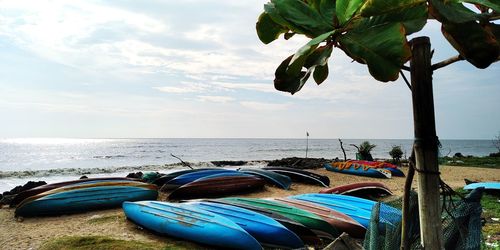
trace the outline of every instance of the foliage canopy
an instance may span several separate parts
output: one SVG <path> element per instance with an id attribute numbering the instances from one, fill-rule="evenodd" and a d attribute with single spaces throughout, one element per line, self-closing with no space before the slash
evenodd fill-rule
<path id="1" fill-rule="evenodd" d="M 443 35 L 458 52 L 460 56 L 478 68 L 485 68 L 498 59 L 500 54 L 500 25 L 494 23 L 500 16 L 500 4 L 495 0 L 325 0 L 270 0 L 264 7 L 264 11 L 259 17 L 256 26 L 259 39 L 266 44 L 271 43 L 282 35 L 289 40 L 294 34 L 302 34 L 312 39 L 294 54 L 285 59 L 276 69 L 274 84 L 276 89 L 293 94 L 300 90 L 311 75 L 317 84 L 321 84 L 329 75 L 328 62 L 334 48 L 339 48 L 354 60 L 367 65 L 370 73 L 376 79 L 384 82 L 396 80 L 402 67 L 412 57 L 407 36 L 422 29 L 430 17 L 440 22 Z M 478 11 L 474 11 L 463 4 L 472 4 Z"/>

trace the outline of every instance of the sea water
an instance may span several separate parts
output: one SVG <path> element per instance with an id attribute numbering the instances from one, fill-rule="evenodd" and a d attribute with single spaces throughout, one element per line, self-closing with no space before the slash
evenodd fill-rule
<path id="1" fill-rule="evenodd" d="M 128 172 L 145 171 L 152 171 L 169 172 L 180 168 L 184 168 L 172 154 L 195 166 L 213 166 L 210 161 L 235 161 L 239 160 L 248 161 L 248 165 L 261 166 L 265 164 L 264 160 L 271 160 L 289 157 L 305 157 L 307 152 L 307 157 L 333 159 L 337 157 L 342 159 L 343 155 L 338 139 L 198 139 L 176 138 L 148 139 L 77 139 L 55 138 L 24 138 L 20 139 L 0 139 L 0 191 L 4 191 L 30 180 L 44 180 L 48 182 L 60 181 L 78 177 L 85 174 L 90 177 L 108 175 L 123 176 Z M 441 140 L 441 155 L 447 155 L 451 156 L 458 152 L 464 155 L 484 156 L 496 150 L 491 140 Z M 408 157 L 411 151 L 412 140 L 396 139 L 369 139 L 371 143 L 376 145 L 371 154 L 376 158 L 390 158 L 388 153 L 393 146 L 400 146 Z M 355 158 L 356 148 L 350 144 L 358 145 L 365 140 L 361 139 L 343 139 L 342 142 L 348 158 Z"/>

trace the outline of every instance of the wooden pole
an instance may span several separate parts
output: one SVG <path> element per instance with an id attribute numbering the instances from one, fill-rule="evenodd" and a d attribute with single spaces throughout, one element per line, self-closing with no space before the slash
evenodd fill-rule
<path id="1" fill-rule="evenodd" d="M 433 98 L 432 79 L 430 42 L 429 37 L 418 37 L 411 40 L 412 58 L 410 62 L 414 123 L 414 130 L 415 140 L 414 147 L 416 164 L 415 169 L 417 171 L 419 214 L 420 223 L 421 241 L 422 246 L 427 250 L 442 249 L 442 232 L 440 212 L 439 174 L 438 157 L 438 139 L 436 135 Z"/>

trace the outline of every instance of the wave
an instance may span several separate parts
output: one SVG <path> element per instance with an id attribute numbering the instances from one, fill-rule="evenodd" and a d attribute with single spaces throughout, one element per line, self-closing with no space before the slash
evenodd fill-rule
<path id="1" fill-rule="evenodd" d="M 72 176 L 85 175 L 100 174 L 125 173 L 143 171 L 156 171 L 160 172 L 164 171 L 168 171 L 176 169 L 186 169 L 186 167 L 180 163 L 172 163 L 174 164 L 154 165 L 131 166 L 109 167 L 81 168 L 63 168 L 40 170 L 9 171 L 0 171 L 0 179 L 5 178 L 25 178 L 36 177 L 59 176 Z M 194 168 L 198 168 L 223 167 L 219 164 L 216 165 L 211 162 L 198 162 L 194 163 L 188 163 Z M 263 166 L 267 164 L 267 161 L 248 161 L 240 167 L 249 166 Z M 224 165 L 227 166 L 233 167 L 230 165 Z"/>

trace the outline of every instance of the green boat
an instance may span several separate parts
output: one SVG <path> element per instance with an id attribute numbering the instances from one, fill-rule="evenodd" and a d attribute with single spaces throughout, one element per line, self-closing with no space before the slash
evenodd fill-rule
<path id="1" fill-rule="evenodd" d="M 336 238 L 340 235 L 339 231 L 330 224 L 317 215 L 314 214 L 305 210 L 270 200 L 261 199 L 253 198 L 245 198 L 231 197 L 221 199 L 229 202 L 238 204 L 242 204 L 265 209 L 275 212 L 281 215 L 298 222 L 302 224 L 313 231 L 321 238 L 329 240 L 332 240 Z"/>

